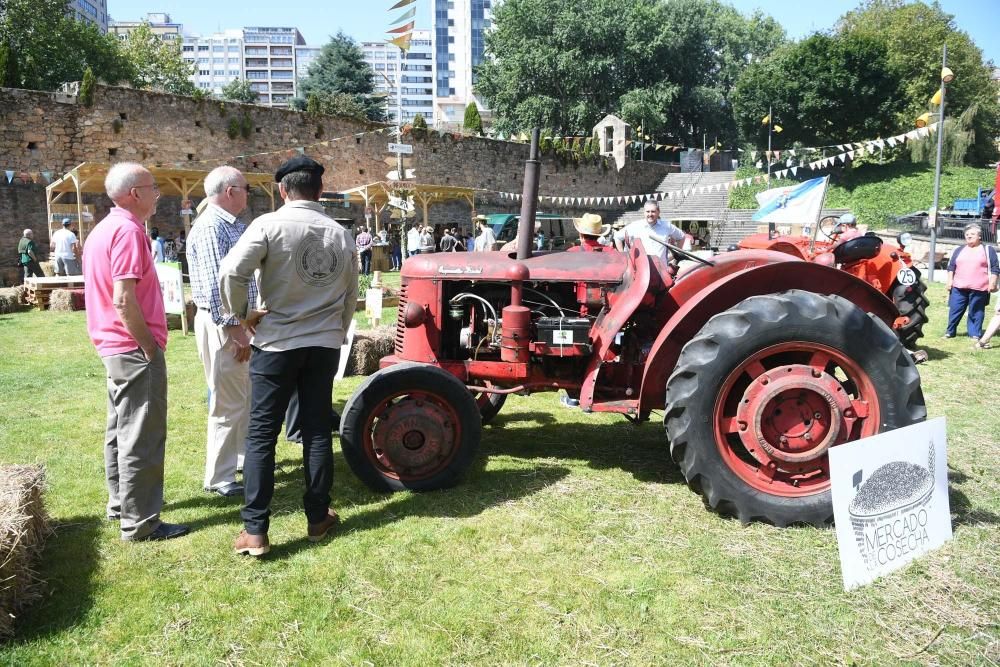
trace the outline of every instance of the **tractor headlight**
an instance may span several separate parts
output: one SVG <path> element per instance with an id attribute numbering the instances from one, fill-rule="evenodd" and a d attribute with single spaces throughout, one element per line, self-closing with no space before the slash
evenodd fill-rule
<path id="1" fill-rule="evenodd" d="M 897 242 L 900 247 L 904 248 L 910 244 L 912 240 L 912 234 L 908 232 L 903 232 L 897 236 Z"/>

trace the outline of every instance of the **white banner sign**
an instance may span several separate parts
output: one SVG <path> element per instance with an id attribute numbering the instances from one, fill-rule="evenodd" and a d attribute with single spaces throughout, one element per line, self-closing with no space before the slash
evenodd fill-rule
<path id="1" fill-rule="evenodd" d="M 366 290 L 365 307 L 365 311 L 366 315 L 369 320 L 381 320 L 382 313 L 383 293 L 382 288 L 370 288 Z"/>
<path id="2" fill-rule="evenodd" d="M 829 450 L 832 497 L 844 588 L 849 590 L 871 582 L 880 576 L 900 568 L 919 556 L 940 546 L 952 537 L 947 479 L 946 424 L 942 417 L 835 447 Z"/>
<path id="3" fill-rule="evenodd" d="M 160 286 L 166 314 L 184 314 L 184 295 L 181 264 L 176 262 L 165 262 L 163 263 L 155 263 L 155 268 Z"/>
<path id="4" fill-rule="evenodd" d="M 400 209 L 409 212 L 413 211 L 415 207 L 412 201 L 403 199 L 396 196 L 390 196 L 388 199 L 388 205 L 392 207 Z"/>
<path id="5" fill-rule="evenodd" d="M 413 154 L 413 146 L 410 144 L 392 143 L 388 143 L 388 151 L 399 154 Z"/>

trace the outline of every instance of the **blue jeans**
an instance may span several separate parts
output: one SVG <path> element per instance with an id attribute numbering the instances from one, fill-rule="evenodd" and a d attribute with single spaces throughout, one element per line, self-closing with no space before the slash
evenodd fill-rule
<path id="1" fill-rule="evenodd" d="M 361 274 L 367 275 L 371 273 L 372 249 L 368 249 L 360 252 Z"/>
<path id="2" fill-rule="evenodd" d="M 990 292 L 961 288 L 952 288 L 949 297 L 949 317 L 946 331 L 946 335 L 952 336 L 956 335 L 957 327 L 963 315 L 967 310 L 967 331 L 969 336 L 978 339 L 983 335 L 983 324 L 986 307 L 990 299 Z"/>
<path id="3" fill-rule="evenodd" d="M 339 348 L 308 347 L 279 352 L 270 352 L 254 347 L 250 361 L 251 409 L 244 464 L 245 505 L 241 513 L 247 532 L 256 535 L 266 534 L 269 527 L 270 505 L 274 493 L 275 447 L 291 396 L 297 389 L 300 406 L 305 489 L 303 501 L 308 523 L 318 523 L 327 516 L 333 477 L 330 400 L 333 381 L 339 358 Z"/>

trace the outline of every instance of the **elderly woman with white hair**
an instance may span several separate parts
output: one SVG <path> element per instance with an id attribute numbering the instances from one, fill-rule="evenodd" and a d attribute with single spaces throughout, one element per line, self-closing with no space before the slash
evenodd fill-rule
<path id="1" fill-rule="evenodd" d="M 1000 264 L 995 248 L 981 243 L 981 227 L 974 223 L 966 226 L 964 232 L 966 244 L 955 249 L 948 266 L 948 276 L 945 284 L 949 292 L 949 316 L 944 338 L 951 338 L 955 337 L 960 320 L 967 310 L 967 330 L 969 337 L 978 340 L 983 336 L 983 323 L 986 307 L 989 302 L 991 292 L 997 291 L 1000 274 Z"/>

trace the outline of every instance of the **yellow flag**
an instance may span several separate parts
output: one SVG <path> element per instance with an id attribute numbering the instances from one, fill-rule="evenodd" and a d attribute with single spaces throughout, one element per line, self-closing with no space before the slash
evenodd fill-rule
<path id="1" fill-rule="evenodd" d="M 761 122 L 766 125 L 766 124 L 770 123 L 771 118 L 770 115 L 767 115 L 763 117 Z"/>
<path id="2" fill-rule="evenodd" d="M 408 51 L 410 44 L 412 33 L 408 33 L 388 41 L 403 51 Z"/>

